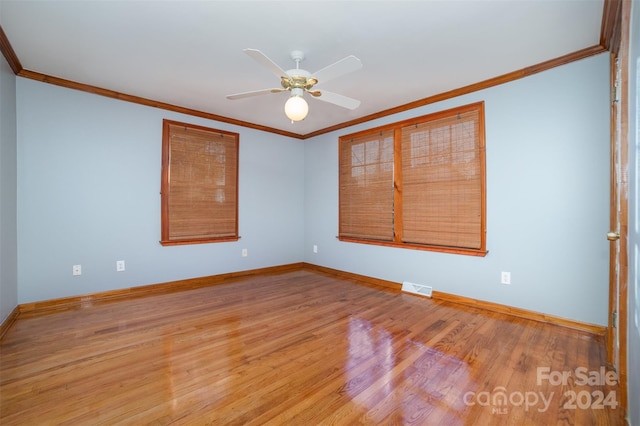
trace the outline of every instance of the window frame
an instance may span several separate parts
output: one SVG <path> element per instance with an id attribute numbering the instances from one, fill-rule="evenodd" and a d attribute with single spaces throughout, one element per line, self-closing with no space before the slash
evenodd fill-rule
<path id="1" fill-rule="evenodd" d="M 477 256 L 485 256 L 488 252 L 486 246 L 486 151 L 484 101 L 449 109 L 373 128 L 342 136 L 339 138 L 338 181 L 338 241 L 367 244 L 466 255 Z M 479 157 L 480 212 L 479 237 L 480 241 L 479 248 L 461 247 L 431 244 L 411 243 L 402 241 L 402 220 L 404 206 L 402 196 L 403 191 L 402 174 L 402 129 L 414 125 L 432 121 L 436 121 L 476 111 L 478 118 L 477 150 Z M 344 235 L 342 210 L 343 202 L 343 185 L 342 178 L 343 144 L 358 138 L 364 138 L 368 135 L 382 134 L 390 131 L 394 131 L 394 145 L 393 198 L 393 219 L 392 223 L 393 231 L 393 236 L 391 241 L 362 238 Z"/>
<path id="2" fill-rule="evenodd" d="M 239 161 L 239 134 L 223 130 L 171 120 L 163 119 L 162 154 L 161 189 L 161 235 L 160 244 L 164 246 L 195 244 L 236 241 L 240 239 L 238 232 L 238 199 Z M 209 132 L 213 137 L 217 136 L 234 139 L 235 160 L 230 163 L 234 167 L 233 185 L 234 195 L 233 216 L 234 226 L 233 235 L 197 237 L 192 236 L 182 237 L 171 236 L 170 229 L 172 220 L 178 220 L 173 217 L 170 205 L 171 177 L 171 165 L 172 140 L 170 130 L 172 125 L 201 132 Z"/>

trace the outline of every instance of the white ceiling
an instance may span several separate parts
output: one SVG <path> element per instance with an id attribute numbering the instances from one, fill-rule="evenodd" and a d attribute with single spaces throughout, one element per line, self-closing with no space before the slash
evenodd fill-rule
<path id="1" fill-rule="evenodd" d="M 353 1 L 64 1 L 0 0 L 0 24 L 24 69 L 118 92 L 303 135 L 527 67 L 599 44 L 604 0 L 504 0 Z M 363 63 L 362 69 L 330 81 L 317 87 L 361 100 L 361 105 L 352 111 L 307 97 L 311 111 L 304 121 L 291 124 L 282 110 L 288 94 L 280 93 L 232 101 L 225 98 L 227 94 L 280 86 L 278 78 L 243 52 L 244 48 L 259 49 L 285 70 L 296 67 L 289 55 L 292 50 L 302 50 L 307 57 L 300 66 L 312 73 L 349 55 L 356 55 Z"/>

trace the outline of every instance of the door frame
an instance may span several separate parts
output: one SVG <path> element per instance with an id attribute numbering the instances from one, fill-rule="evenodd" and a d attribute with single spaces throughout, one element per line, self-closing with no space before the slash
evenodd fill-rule
<path id="1" fill-rule="evenodd" d="M 629 40 L 631 5 L 631 0 L 623 0 L 619 2 L 604 2 L 615 8 L 614 12 L 615 16 L 608 47 L 611 53 L 611 84 L 612 92 L 611 115 L 611 174 L 610 221 L 611 231 L 619 233 L 619 239 L 610 243 L 609 299 L 607 337 L 607 362 L 617 370 L 620 393 L 619 404 L 625 415 L 627 408 L 627 354 L 628 296 L 628 202 L 629 126 Z"/>

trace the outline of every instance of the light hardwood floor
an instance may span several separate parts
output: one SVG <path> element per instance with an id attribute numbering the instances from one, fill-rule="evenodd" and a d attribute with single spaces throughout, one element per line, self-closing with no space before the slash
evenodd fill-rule
<path id="1" fill-rule="evenodd" d="M 60 424 L 77 425 L 113 424 L 336 425 L 367 424 L 464 425 L 621 425 L 620 409 L 610 407 L 619 393 L 616 385 L 580 385 L 584 369 L 594 382 L 602 369 L 607 370 L 603 337 L 587 333 L 364 285 L 314 271 L 302 270 L 235 280 L 229 283 L 186 291 L 91 304 L 81 308 L 43 315 L 21 315 L 0 342 L 0 425 Z M 539 368 L 547 369 L 552 382 L 540 377 Z M 552 381 L 569 372 L 566 384 Z"/>

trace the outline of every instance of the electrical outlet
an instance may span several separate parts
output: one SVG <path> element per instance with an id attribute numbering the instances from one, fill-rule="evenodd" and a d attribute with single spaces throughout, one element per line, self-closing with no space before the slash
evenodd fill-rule
<path id="1" fill-rule="evenodd" d="M 510 272 L 506 272 L 505 271 L 501 272 L 501 284 L 510 285 L 511 283 L 511 276 Z"/>
<path id="2" fill-rule="evenodd" d="M 116 271 L 118 272 L 125 271 L 125 261 L 123 260 L 119 260 L 117 261 L 116 262 Z"/>
<path id="3" fill-rule="evenodd" d="M 248 255 L 248 249 L 244 248 L 246 249 L 242 249 L 242 257 L 247 257 Z"/>
<path id="4" fill-rule="evenodd" d="M 82 274 L 82 270 L 81 265 L 73 265 L 72 269 L 72 273 L 74 276 L 78 276 Z"/>
<path id="5" fill-rule="evenodd" d="M 313 245 L 313 253 L 318 253 L 318 247 L 317 245 Z"/>

